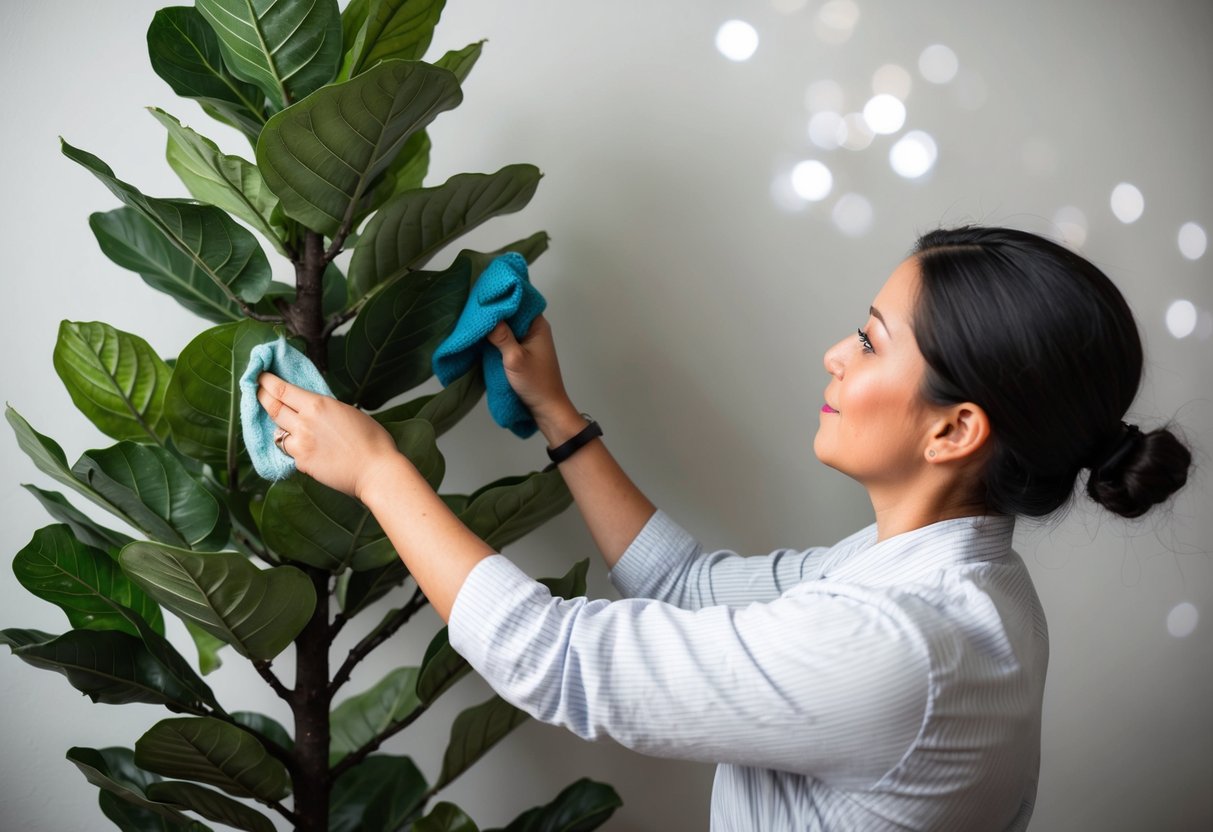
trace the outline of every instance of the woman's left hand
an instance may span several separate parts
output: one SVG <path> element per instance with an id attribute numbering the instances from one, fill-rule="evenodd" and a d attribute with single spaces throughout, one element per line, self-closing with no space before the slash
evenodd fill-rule
<path id="1" fill-rule="evenodd" d="M 369 415 L 332 397 L 321 395 L 289 383 L 269 372 L 262 372 L 258 377 L 257 398 L 274 422 L 290 434 L 278 447 L 294 459 L 297 469 L 327 486 L 359 499 L 365 485 L 373 480 L 375 472 L 403 458 L 387 430 Z"/>

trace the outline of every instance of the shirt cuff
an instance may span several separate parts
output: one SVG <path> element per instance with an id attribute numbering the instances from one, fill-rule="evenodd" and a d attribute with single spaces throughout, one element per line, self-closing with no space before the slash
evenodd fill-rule
<path id="1" fill-rule="evenodd" d="M 623 597 L 652 597 L 652 593 L 670 573 L 674 566 L 684 563 L 699 547 L 698 541 L 659 508 L 642 529 L 607 575 Z"/>
<path id="2" fill-rule="evenodd" d="M 503 555 L 495 554 L 481 560 L 469 573 L 455 598 L 448 621 L 448 637 L 452 647 L 482 674 L 493 645 L 509 623 L 510 618 L 523 609 L 526 602 L 550 593 L 547 588 L 530 577 Z"/>

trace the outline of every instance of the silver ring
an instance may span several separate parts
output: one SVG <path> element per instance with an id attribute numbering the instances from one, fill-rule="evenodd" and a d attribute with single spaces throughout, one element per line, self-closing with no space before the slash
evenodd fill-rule
<path id="1" fill-rule="evenodd" d="M 274 439 L 274 443 L 284 454 L 288 454 L 285 448 L 285 440 L 290 436 L 289 432 L 280 428 Z"/>

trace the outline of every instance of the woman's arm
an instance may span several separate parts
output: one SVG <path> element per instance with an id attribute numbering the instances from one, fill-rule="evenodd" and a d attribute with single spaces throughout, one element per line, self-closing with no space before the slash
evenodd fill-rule
<path id="1" fill-rule="evenodd" d="M 600 439 L 594 439 L 558 467 L 608 568 L 613 567 L 657 509 L 624 472 Z M 563 385 L 550 326 L 543 315 L 539 315 L 521 341 L 516 340 L 507 325 L 501 324 L 490 334 L 490 341 L 500 350 L 509 383 L 530 410 L 549 447 L 556 447 L 581 431 L 588 424 L 572 403 Z"/>

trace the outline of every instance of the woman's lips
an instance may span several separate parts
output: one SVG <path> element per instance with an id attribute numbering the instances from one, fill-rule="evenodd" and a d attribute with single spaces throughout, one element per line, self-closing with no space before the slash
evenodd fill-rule
<path id="1" fill-rule="evenodd" d="M 824 404 L 821 409 L 821 413 L 830 413 L 828 414 L 839 413 L 827 404 Z"/>

